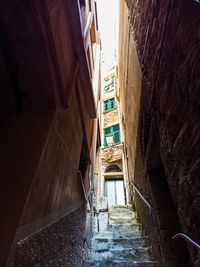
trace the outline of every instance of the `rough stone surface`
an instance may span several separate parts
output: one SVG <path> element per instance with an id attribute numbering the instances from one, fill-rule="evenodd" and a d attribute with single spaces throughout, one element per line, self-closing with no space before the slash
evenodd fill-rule
<path id="1" fill-rule="evenodd" d="M 138 58 L 136 46 L 132 32 L 128 22 L 128 13 L 125 1 L 120 1 L 120 23 L 119 54 L 119 72 L 120 94 L 120 104 L 122 111 L 122 119 L 123 125 L 125 132 L 125 138 L 124 142 L 127 154 L 128 160 L 127 158 L 128 173 L 129 179 L 132 180 L 134 175 L 135 157 L 136 144 L 136 140 L 138 124 L 138 120 L 140 108 L 141 82 L 141 69 L 140 64 Z"/>
<path id="2" fill-rule="evenodd" d="M 83 251 L 84 247 L 85 219 L 85 210 L 83 206 L 73 212 L 49 225 L 45 227 L 31 235 L 18 242 L 13 263 L 9 266 L 18 267 L 54 267 L 81 267 L 83 263 L 84 253 Z"/>
<path id="3" fill-rule="evenodd" d="M 139 1 L 126 0 L 129 11 L 129 20 L 133 35 L 135 39 L 142 70 L 142 82 L 141 107 L 136 162 L 135 182 L 148 200 L 155 207 L 158 203 L 153 197 L 152 188 L 157 186 L 152 184 L 152 179 L 147 171 L 151 169 L 158 170 L 161 164 L 165 174 L 160 174 L 160 179 L 166 179 L 166 184 L 169 188 L 168 192 L 172 199 L 176 215 L 180 226 L 178 230 L 188 235 L 200 244 L 200 207 L 199 203 L 200 181 L 199 177 L 200 163 L 200 108 L 200 70 L 199 66 L 200 58 L 199 42 L 200 30 L 198 26 L 200 18 L 200 7 L 197 2 L 177 0 L 166 1 L 162 0 L 156 1 L 152 0 L 148 1 L 138 0 Z M 163 267 L 167 261 L 167 266 L 183 266 L 184 263 L 165 260 L 175 251 L 172 247 L 171 234 L 165 233 L 165 241 L 161 246 L 161 255 Z M 199 255 L 189 244 L 190 262 L 185 261 L 185 266 L 200 266 Z M 145 216 L 148 212 L 137 196 L 137 206 L 148 231 L 151 235 L 149 220 Z M 162 214 L 160 214 L 160 225 L 154 224 L 158 227 L 153 239 L 156 247 L 162 235 L 159 228 L 163 227 Z M 149 150 L 158 152 L 160 159 L 158 165 L 152 155 L 148 156 Z M 174 226 L 172 222 L 168 227 L 170 231 Z M 179 258 L 187 257 L 184 251 Z M 164 245 L 172 248 L 165 251 Z M 160 201 L 163 195 L 160 194 Z"/>
<path id="4" fill-rule="evenodd" d="M 93 240 L 91 249 L 88 252 L 88 259 L 85 263 L 84 267 L 95 266 L 136 266 L 140 267 L 144 266 L 149 267 L 158 266 L 156 262 L 152 260 L 152 256 L 147 242 L 147 238 L 143 236 L 143 235 L 140 229 L 140 225 L 136 219 L 136 216 L 132 209 L 126 206 L 118 206 L 109 208 L 109 224 L 106 231 L 105 230 L 95 233 Z"/>

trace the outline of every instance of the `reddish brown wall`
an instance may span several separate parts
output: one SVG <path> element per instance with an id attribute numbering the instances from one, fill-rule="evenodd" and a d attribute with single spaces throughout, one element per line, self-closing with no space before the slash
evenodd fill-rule
<path id="1" fill-rule="evenodd" d="M 83 137 L 85 130 L 82 125 L 87 126 L 82 119 L 81 110 L 77 98 L 77 89 L 73 93 L 70 107 L 66 110 L 60 109 L 45 111 L 25 112 L 18 116 L 11 122 L 7 128 L 1 131 L 1 174 L 4 180 L 1 180 L 1 217 L 3 218 L 1 225 L 1 236 L 6 238 L 1 240 L 1 247 L 6 250 L 9 246 L 16 228 L 19 226 L 23 226 L 50 214 L 54 214 L 71 204 L 79 202 L 83 200 L 83 195 L 80 178 L 78 174 L 80 156 Z M 23 216 L 20 215 L 23 209 Z M 88 137 L 92 134 L 88 132 Z M 85 116 L 87 119 L 87 112 Z"/>
<path id="2" fill-rule="evenodd" d="M 138 51 L 143 74 L 141 104 L 141 120 L 139 136 L 139 144 L 144 162 L 143 170 L 148 170 L 149 160 L 147 156 L 147 151 L 152 145 L 150 139 L 151 135 L 149 133 L 152 126 L 163 165 L 169 189 L 180 224 L 180 230 L 187 234 L 199 243 L 200 241 L 199 222 L 200 224 L 199 197 L 200 185 L 199 174 L 200 164 L 199 160 L 200 142 L 200 127 L 199 118 L 200 94 L 199 90 L 200 84 L 200 70 L 199 65 L 200 59 L 199 40 L 200 30 L 198 26 L 200 17 L 200 5 L 194 1 L 127 1 L 130 12 L 130 21 L 135 33 Z M 194 266 L 200 266 L 195 251 L 189 244 L 188 247 Z M 169 244 L 171 241 L 168 235 L 168 240 L 164 241 Z M 147 197 L 150 193 L 146 190 Z M 143 187 L 142 182 L 139 186 Z M 139 183 L 137 176 L 135 176 Z"/>
<path id="3" fill-rule="evenodd" d="M 83 132 L 81 122 L 79 106 L 76 100 L 77 95 L 74 90 L 70 107 L 65 111 L 59 109 L 55 112 L 49 131 L 47 135 L 47 139 L 44 145 L 38 164 L 33 182 L 29 194 L 20 224 L 23 225 L 48 214 L 56 211 L 70 204 L 75 203 L 80 201 L 82 196 L 80 190 L 78 187 L 79 180 L 78 175 L 79 162 L 83 136 Z"/>
<path id="4" fill-rule="evenodd" d="M 1 60 L 0 65 L 0 78 L 2 82 L 4 95 L 0 94 L 1 102 L 5 99 L 9 106 L 4 104 L 0 111 L 0 122 L 2 127 L 0 133 L 0 167 L 1 171 L 0 184 L 0 208 L 1 212 L 0 229 L 0 266 L 4 264 L 12 241 L 19 226 L 24 226 L 28 228 L 30 223 L 48 218 L 41 227 L 50 223 L 58 217 L 58 212 L 72 204 L 82 201 L 83 197 L 81 182 L 78 173 L 81 149 L 84 144 L 84 151 L 87 155 L 89 166 L 90 160 L 90 150 L 92 145 L 93 127 L 93 118 L 96 112 L 94 103 L 91 79 L 88 69 L 87 60 L 84 49 L 78 6 L 76 1 L 46 1 L 40 2 L 36 1 L 28 2 L 21 0 L 17 5 L 13 2 L 4 1 L 0 3 L 0 32 L 3 37 L 0 41 Z M 16 91 L 22 96 L 22 105 L 19 111 L 16 106 Z M 89 190 L 89 178 L 87 174 L 85 181 Z"/>

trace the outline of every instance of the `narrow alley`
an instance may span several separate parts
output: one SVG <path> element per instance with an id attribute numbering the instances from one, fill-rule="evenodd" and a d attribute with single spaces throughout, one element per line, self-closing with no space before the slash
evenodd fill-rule
<path id="1" fill-rule="evenodd" d="M 0 267 L 200 267 L 200 75 L 200 0 L 0 0 Z"/>

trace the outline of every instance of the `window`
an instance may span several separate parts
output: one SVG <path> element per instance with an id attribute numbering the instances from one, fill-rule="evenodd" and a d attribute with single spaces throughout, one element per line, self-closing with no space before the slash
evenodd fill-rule
<path id="1" fill-rule="evenodd" d="M 104 101 L 104 111 L 110 110 L 116 107 L 116 103 L 114 98 Z"/>
<path id="2" fill-rule="evenodd" d="M 115 144 L 116 144 L 121 142 L 120 131 L 119 124 L 115 124 L 117 125 L 114 125 L 110 127 L 104 129 L 104 147 L 107 147 L 106 136 L 113 135 L 114 143 Z"/>
<path id="3" fill-rule="evenodd" d="M 104 91 L 106 92 L 110 90 L 110 89 L 114 87 L 115 81 L 116 80 L 112 78 L 114 77 L 110 78 L 109 78 L 105 80 L 104 85 Z"/>

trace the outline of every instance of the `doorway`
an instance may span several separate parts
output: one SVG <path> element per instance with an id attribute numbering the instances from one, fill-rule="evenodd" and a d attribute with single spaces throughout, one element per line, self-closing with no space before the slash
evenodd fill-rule
<path id="1" fill-rule="evenodd" d="M 108 201 L 108 205 L 111 206 L 121 205 L 125 205 L 125 200 L 124 187 L 124 183 L 123 179 L 106 179 L 105 182 L 105 189 L 104 191 Z"/>

